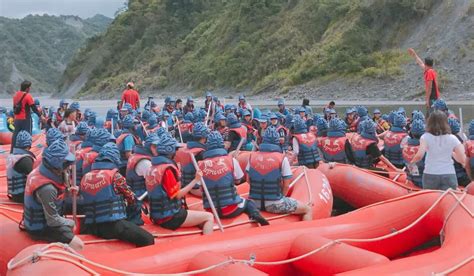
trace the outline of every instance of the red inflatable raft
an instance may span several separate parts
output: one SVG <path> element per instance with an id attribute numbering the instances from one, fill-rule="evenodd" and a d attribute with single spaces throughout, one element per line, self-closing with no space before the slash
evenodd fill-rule
<path id="1" fill-rule="evenodd" d="M 18 224 L 22 217 L 23 211 L 23 206 L 9 201 L 6 196 L 6 178 L 0 178 L 0 226 L 1 230 L 0 241 L 0 274 L 4 274 L 6 267 L 6 263 L 21 250 L 33 244 L 38 243 L 30 239 L 26 233 L 19 230 Z M 292 170 L 294 175 L 293 182 L 294 184 L 290 196 L 302 202 L 312 205 L 313 209 L 313 219 L 327 218 L 331 215 L 332 205 L 332 193 L 328 182 L 325 176 L 319 170 L 312 170 L 301 167 L 297 167 Z M 201 239 L 201 230 L 198 228 L 184 228 L 173 231 L 168 230 L 151 224 L 147 218 L 144 218 L 146 222 L 144 228 L 155 235 L 156 239 L 156 246 L 160 247 L 164 244 L 168 244 L 178 240 L 187 240 L 191 243 Z M 79 235 L 87 243 L 84 252 L 97 253 L 102 253 L 134 248 L 134 246 L 125 242 L 117 241 L 105 241 L 89 235 Z M 248 216 L 244 214 L 240 216 L 232 219 L 222 219 L 225 231 L 224 236 L 233 232 L 241 233 L 244 230 L 258 227 L 258 225 L 249 221 Z M 271 226 L 278 225 L 293 224 L 300 221 L 300 217 L 292 215 L 276 215 L 263 212 L 262 214 L 270 221 Z M 187 203 L 189 208 L 195 210 L 202 210 L 202 199 L 191 196 L 187 196 Z M 239 194 L 246 198 L 249 188 L 248 184 L 243 184 L 238 186 Z M 303 174 L 306 170 L 307 178 Z"/>
<path id="2" fill-rule="evenodd" d="M 403 184 L 380 175 L 348 164 L 333 163 L 333 166 L 326 163 L 321 163 L 318 169 L 325 174 L 329 181 L 335 197 L 340 198 L 352 206 L 357 208 L 378 202 L 402 196 L 414 191 L 418 191 L 421 189 L 410 182 Z"/>
<path id="3" fill-rule="evenodd" d="M 130 274 L 135 273 L 146 274 L 171 273 L 191 275 L 305 275 L 309 274 L 326 275 L 387 275 L 396 274 L 419 275 L 472 275 L 474 268 L 473 256 L 474 232 L 473 210 L 474 206 L 474 197 L 463 193 L 432 191 L 421 191 L 402 197 L 375 204 L 341 216 L 321 220 L 278 225 L 204 236 L 192 240 L 183 239 L 144 248 L 117 250 L 107 254 L 86 250 L 80 255 L 56 245 L 36 245 L 25 249 L 10 261 L 8 275 L 44 275 L 52 273 L 61 275 Z M 435 248 L 427 250 L 419 247 L 434 240 L 440 240 Z"/>

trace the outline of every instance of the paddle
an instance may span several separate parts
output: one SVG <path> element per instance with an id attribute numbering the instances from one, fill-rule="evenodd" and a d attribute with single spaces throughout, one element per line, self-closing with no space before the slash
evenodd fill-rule
<path id="1" fill-rule="evenodd" d="M 177 129 L 178 129 L 179 136 L 182 144 L 183 143 L 184 143 L 180 127 L 178 118 L 175 116 L 173 116 L 175 120 Z"/>
<path id="2" fill-rule="evenodd" d="M 201 185 L 208 200 L 210 207 L 218 225 L 221 232 L 224 232 L 224 230 L 221 222 L 213 202 L 208 190 L 205 182 L 204 179 L 201 179 L 202 182 Z M 199 167 L 196 160 L 194 155 L 191 153 L 189 153 L 194 166 L 196 171 L 199 171 Z"/>

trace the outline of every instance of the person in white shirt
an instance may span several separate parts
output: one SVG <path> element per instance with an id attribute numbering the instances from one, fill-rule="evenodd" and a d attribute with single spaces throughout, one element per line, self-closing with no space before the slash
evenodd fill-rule
<path id="1" fill-rule="evenodd" d="M 421 160 L 426 153 L 425 167 L 422 182 L 424 189 L 446 190 L 450 188 L 456 189 L 458 185 L 456 174 L 453 161 L 453 157 L 459 163 L 465 166 L 466 162 L 466 157 L 462 143 L 452 134 L 446 114 L 440 111 L 433 111 L 428 119 L 426 133 L 421 136 L 419 149 L 417 153 L 411 161 L 412 165 Z"/>

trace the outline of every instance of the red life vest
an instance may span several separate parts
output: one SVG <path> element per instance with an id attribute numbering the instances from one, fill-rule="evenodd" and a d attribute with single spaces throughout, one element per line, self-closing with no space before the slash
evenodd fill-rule
<path id="1" fill-rule="evenodd" d="M 299 165 L 310 165 L 315 164 L 321 160 L 318 150 L 318 141 L 316 137 L 313 133 L 310 132 L 306 133 L 294 134 L 294 136 L 298 142 L 299 146 L 298 159 Z"/>
<path id="2" fill-rule="evenodd" d="M 179 178 L 181 178 L 179 170 L 177 166 L 165 160 L 160 162 L 155 162 L 156 159 L 161 159 L 158 157 L 153 157 L 152 162 L 153 166 L 148 170 L 145 177 L 146 187 L 150 201 L 150 215 L 154 223 L 159 224 L 163 223 L 171 219 L 175 214 L 179 212 L 182 207 L 182 202 L 176 196 L 180 190 Z M 167 169 L 171 169 L 173 172 L 177 180 L 177 185 L 164 187 L 167 184 L 162 182 L 164 173 Z M 173 197 L 168 196 L 169 194 L 174 195 Z"/>
<path id="3" fill-rule="evenodd" d="M 325 161 L 329 162 L 333 162 L 346 163 L 345 144 L 347 139 L 344 135 L 344 137 L 323 137 L 321 138 L 319 146 L 323 154 Z"/>
<path id="4" fill-rule="evenodd" d="M 183 187 L 190 183 L 195 177 L 196 171 L 194 167 L 194 165 L 190 155 L 191 153 L 195 156 L 204 151 L 204 148 L 200 147 L 186 148 L 188 147 L 184 148 L 181 148 L 176 151 L 176 154 L 174 159 L 179 165 L 180 163 L 182 177 L 181 179 L 181 183 Z"/>
<path id="5" fill-rule="evenodd" d="M 84 224 L 88 224 L 108 222 L 121 220 L 127 218 L 125 203 L 121 195 L 116 193 L 113 185 L 115 174 L 119 171 L 115 168 L 105 168 L 101 169 L 95 169 L 84 175 L 80 185 L 80 190 L 82 199 L 80 204 L 85 216 Z"/>
<path id="6" fill-rule="evenodd" d="M 129 158 L 127 163 L 126 172 L 126 179 L 127 183 L 135 194 L 142 194 L 146 191 L 145 182 L 145 178 L 146 177 L 137 175 L 135 169 L 137 165 L 140 161 L 145 159 L 147 160 L 151 160 L 151 156 L 146 155 L 137 153 L 133 153 Z"/>
<path id="7" fill-rule="evenodd" d="M 374 141 L 363 137 L 359 134 L 355 134 L 351 140 L 350 141 L 351 146 L 354 153 L 355 162 L 356 166 L 363 168 L 369 168 L 372 164 L 369 163 L 369 158 L 366 151 L 368 147 L 369 146 L 374 143 L 377 143 Z"/>
<path id="8" fill-rule="evenodd" d="M 204 153 L 204 160 L 199 162 L 199 167 L 203 173 L 203 177 L 206 183 L 209 194 L 218 212 L 219 216 L 225 216 L 230 214 L 238 208 L 238 204 L 242 202 L 242 198 L 237 193 L 234 181 L 234 174 L 233 157 L 229 156 L 224 149 L 212 149 L 214 150 L 209 150 Z M 203 196 L 203 206 L 206 210 L 210 210 L 209 198 L 207 196 Z"/>
<path id="9" fill-rule="evenodd" d="M 247 137 L 247 127 L 243 126 L 241 126 L 237 128 L 230 128 L 229 131 L 233 131 L 234 132 L 242 139 L 246 139 Z"/>
<path id="10" fill-rule="evenodd" d="M 84 154 L 82 169 L 83 175 L 91 171 L 91 167 L 97 157 L 98 157 L 99 153 L 91 150 L 91 151 L 88 152 Z"/>
<path id="11" fill-rule="evenodd" d="M 58 192 L 57 197 L 54 201 L 57 209 L 59 210 L 62 205 L 64 197 L 65 186 L 61 183 L 56 182 L 46 177 L 41 174 L 39 168 L 36 168 L 29 174 L 26 183 L 25 190 L 24 213 L 24 225 L 27 230 L 32 231 L 41 231 L 47 227 L 46 220 L 44 212 L 43 207 L 36 199 L 34 195 L 35 191 L 44 186 L 48 184 L 52 184 L 56 188 Z"/>
<path id="12" fill-rule="evenodd" d="M 401 142 L 407 135 L 407 133 L 403 132 L 398 132 L 388 131 L 385 136 L 384 139 L 384 154 L 390 162 L 394 164 L 395 165 L 402 165 L 404 164 L 402 155 Z"/>

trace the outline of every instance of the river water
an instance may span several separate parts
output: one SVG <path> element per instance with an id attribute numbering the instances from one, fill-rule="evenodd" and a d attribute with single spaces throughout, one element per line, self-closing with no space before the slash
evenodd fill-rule
<path id="1" fill-rule="evenodd" d="M 371 115 L 375 108 L 381 109 L 382 113 L 387 113 L 402 106 L 406 109 L 408 115 L 414 110 L 422 110 L 424 114 L 424 107 L 422 102 L 406 101 L 336 101 L 336 109 L 340 117 L 344 117 L 346 108 L 358 105 L 362 105 L 367 106 Z M 462 120 L 465 127 L 474 117 L 474 100 L 472 101 L 451 101 L 447 102 L 449 107 L 459 117 L 462 110 Z M 117 100 L 85 100 L 79 101 L 82 109 L 89 108 L 97 112 L 100 116 L 104 116 L 107 110 L 111 108 L 115 108 L 117 104 Z M 276 109 L 276 100 L 251 99 L 249 101 L 252 106 L 262 109 Z M 328 101 L 311 100 L 310 103 L 314 113 L 322 113 L 323 107 L 327 105 Z M 59 103 L 59 99 L 53 99 L 44 97 L 40 97 L 41 105 L 57 107 Z M 288 100 L 285 105 L 289 108 L 293 108 L 301 105 L 301 100 Z M 0 106 L 11 107 L 11 100 L 7 99 L 0 99 Z M 203 99 L 195 99 L 195 106 L 203 106 Z M 154 99 L 159 106 L 162 106 L 164 101 L 161 99 Z M 224 103 L 237 103 L 236 99 L 231 101 L 227 99 L 223 99 Z M 142 99 L 143 106 L 147 99 Z"/>

